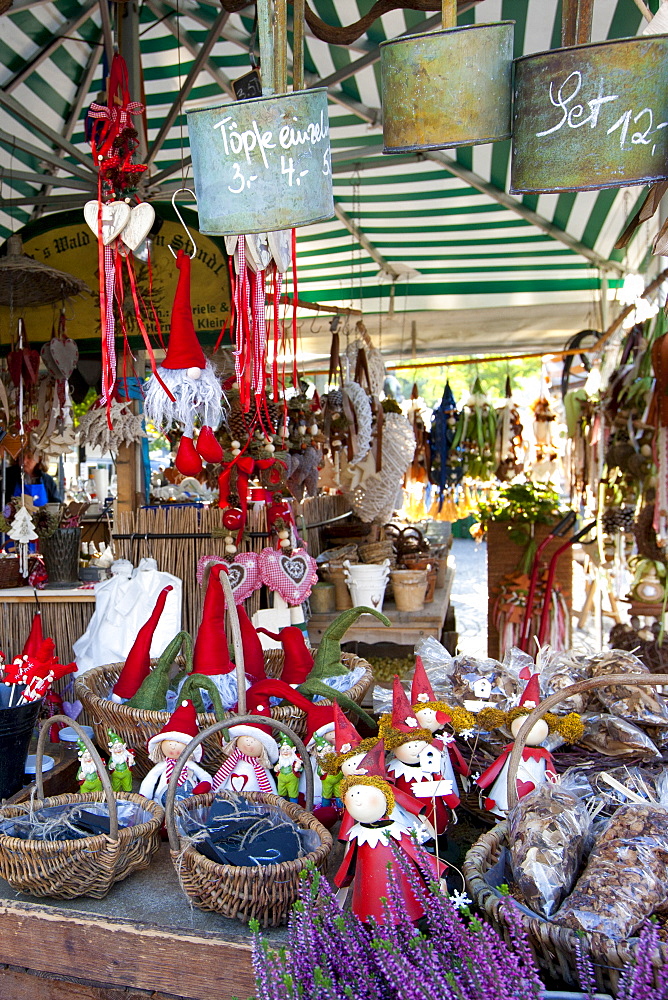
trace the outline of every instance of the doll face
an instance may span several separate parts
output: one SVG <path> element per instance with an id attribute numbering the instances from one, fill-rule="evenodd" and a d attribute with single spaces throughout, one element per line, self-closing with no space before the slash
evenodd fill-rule
<path id="1" fill-rule="evenodd" d="M 432 733 L 441 727 L 437 719 L 437 711 L 432 708 L 421 708 L 416 711 L 415 715 L 421 727 L 427 729 Z"/>
<path id="2" fill-rule="evenodd" d="M 344 803 L 347 810 L 352 817 L 359 822 L 370 823 L 380 820 L 386 815 L 387 807 L 385 796 L 380 788 L 370 785 L 354 785 L 345 793 Z"/>
<path id="3" fill-rule="evenodd" d="M 263 748 L 263 744 L 253 736 L 243 735 L 237 738 L 236 743 L 237 748 L 244 754 L 247 756 L 256 758 L 261 756 Z"/>
<path id="4" fill-rule="evenodd" d="M 334 746 L 335 740 L 335 733 L 333 729 L 332 731 L 325 734 L 323 738 L 331 745 L 329 746 Z"/>
<path id="5" fill-rule="evenodd" d="M 547 737 L 549 731 L 547 723 L 543 719 L 539 719 L 531 729 L 526 740 L 526 744 L 530 746 L 537 746 L 543 742 Z M 520 716 L 511 722 L 511 732 L 515 738 L 526 719 L 526 716 Z"/>
<path id="6" fill-rule="evenodd" d="M 177 760 L 185 748 L 185 744 L 179 742 L 175 740 L 165 740 L 161 742 L 160 746 L 165 759 L 170 759 Z"/>
<path id="7" fill-rule="evenodd" d="M 346 777 L 361 773 L 358 771 L 358 767 L 365 756 L 365 753 L 361 753 L 353 756 L 344 761 L 341 766 L 341 773 Z"/>
<path id="8" fill-rule="evenodd" d="M 404 763 L 411 764 L 415 764 L 419 763 L 421 753 L 429 744 L 422 740 L 412 740 L 395 748 L 393 752 L 397 759 Z"/>

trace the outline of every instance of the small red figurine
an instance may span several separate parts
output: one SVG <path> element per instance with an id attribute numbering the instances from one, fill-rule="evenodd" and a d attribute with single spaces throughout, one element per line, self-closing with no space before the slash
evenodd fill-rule
<path id="1" fill-rule="evenodd" d="M 342 783 L 341 791 L 346 811 L 352 822 L 346 835 L 347 845 L 343 860 L 333 882 L 339 888 L 352 887 L 351 910 L 364 922 L 372 918 L 381 923 L 386 923 L 389 915 L 381 900 L 389 896 L 388 881 L 390 868 L 394 873 L 403 901 L 403 916 L 414 922 L 424 915 L 424 908 L 416 897 L 408 878 L 397 863 L 395 851 L 399 850 L 414 868 L 415 876 L 422 880 L 423 876 L 419 866 L 428 867 L 435 877 L 440 877 L 446 866 L 420 848 L 404 827 L 390 818 L 394 808 L 394 796 L 392 787 L 387 780 L 384 764 L 384 745 L 381 739 L 372 750 L 367 753 L 362 764 L 364 774 L 348 776 Z"/>

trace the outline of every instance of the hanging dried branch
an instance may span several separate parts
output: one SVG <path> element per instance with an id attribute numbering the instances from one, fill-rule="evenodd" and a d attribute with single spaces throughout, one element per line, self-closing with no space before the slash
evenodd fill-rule
<path id="1" fill-rule="evenodd" d="M 307 3 L 305 12 L 306 22 L 315 36 L 328 44 L 347 45 L 351 44 L 367 31 L 374 21 L 389 12 L 398 9 L 406 9 L 425 12 L 441 11 L 441 0 L 376 0 L 369 12 L 357 21 L 347 26 L 329 25 L 319 18 Z M 248 0 L 221 0 L 221 5 L 228 13 L 236 13 L 249 6 Z M 482 0 L 458 0 L 458 12 L 463 13 Z"/>

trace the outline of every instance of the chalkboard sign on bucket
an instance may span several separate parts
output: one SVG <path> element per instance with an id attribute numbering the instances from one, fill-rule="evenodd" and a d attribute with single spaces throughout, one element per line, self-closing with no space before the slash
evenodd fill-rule
<path id="1" fill-rule="evenodd" d="M 511 130 L 513 35 L 514 21 L 458 27 L 397 38 L 380 44 L 381 60 L 384 153 L 398 153 L 491 142 L 509 138 Z"/>
<path id="2" fill-rule="evenodd" d="M 668 177 L 668 93 L 666 70 L 668 63 L 668 35 L 655 35 L 602 43 L 577 45 L 519 58 L 515 64 L 515 98 L 510 191 L 514 194 L 590 190 L 649 183 Z"/>
<path id="3" fill-rule="evenodd" d="M 247 234 L 289 229 L 328 219 L 333 215 L 333 205 L 327 93 L 325 87 L 279 95 L 271 95 L 187 113 L 194 180 L 198 204 L 200 232 L 213 235 Z"/>

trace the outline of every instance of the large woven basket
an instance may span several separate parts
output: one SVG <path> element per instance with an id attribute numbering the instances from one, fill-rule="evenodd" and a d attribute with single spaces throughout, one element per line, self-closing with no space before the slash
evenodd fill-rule
<path id="1" fill-rule="evenodd" d="M 134 872 L 148 867 L 151 857 L 160 847 L 160 833 L 164 812 L 158 804 L 134 793 L 114 793 L 105 767 L 88 737 L 78 724 L 63 716 L 54 716 L 42 725 L 38 743 L 36 769 L 37 800 L 33 804 L 7 805 L 0 808 L 0 820 L 24 816 L 32 809 L 62 805 L 107 802 L 110 820 L 110 834 L 86 837 L 82 839 L 51 842 L 22 839 L 0 834 L 0 874 L 14 889 L 37 897 L 73 898 L 84 896 L 99 898 L 106 896 L 113 884 L 126 878 Z M 91 752 L 103 784 L 104 792 L 64 794 L 44 799 L 41 762 L 50 727 L 53 723 L 62 723 L 73 727 Z M 131 827 L 118 828 L 116 799 L 133 802 L 152 816 L 151 820 Z"/>
<path id="2" fill-rule="evenodd" d="M 621 969 L 634 961 L 635 945 L 625 942 L 618 942 L 599 934 L 579 934 L 575 930 L 561 926 L 548 919 L 524 914 L 523 919 L 530 943 L 539 964 L 549 975 L 578 985 L 576 958 L 578 942 L 583 940 L 592 958 L 597 985 L 604 990 L 615 993 Z M 501 898 L 482 877 L 498 861 L 502 848 L 507 845 L 507 824 L 503 822 L 480 837 L 467 853 L 463 868 L 468 890 L 477 907 L 510 944 L 507 919 L 501 904 Z M 561 702 L 572 695 L 602 687 L 625 685 L 653 686 L 668 685 L 668 674 L 645 675 L 629 673 L 601 676 L 581 681 L 548 697 L 529 714 L 517 736 L 510 759 L 508 777 L 508 797 L 511 807 L 517 802 L 516 779 L 517 769 L 527 736 L 536 721 Z M 665 965 L 668 960 L 668 947 L 661 944 L 661 954 L 653 957 L 654 964 Z"/>
<path id="3" fill-rule="evenodd" d="M 97 744 L 105 747 L 107 740 L 107 729 L 112 728 L 128 746 L 136 750 L 135 774 L 143 778 L 153 765 L 149 760 L 146 749 L 148 740 L 162 730 L 169 718 L 169 712 L 139 709 L 110 701 L 109 696 L 125 664 L 119 662 L 94 668 L 77 678 L 75 688 L 77 698 L 81 701 L 93 727 Z M 345 693 L 359 705 L 373 681 L 372 669 L 367 661 L 353 654 L 343 653 L 342 660 L 351 670 L 360 665 L 365 665 L 365 673 L 358 683 Z M 272 718 L 289 725 L 300 736 L 306 732 L 306 716 L 303 710 L 290 705 L 273 707 Z M 211 735 L 204 741 L 202 766 L 214 773 L 224 760 L 218 735 Z M 264 653 L 267 677 L 280 677 L 284 662 L 283 650 L 271 650 Z M 211 726 L 217 721 L 213 713 L 199 713 L 198 725 L 201 731 Z M 157 659 L 151 661 L 152 667 L 158 663 Z M 319 704 L 332 704 L 329 700 Z"/>
<path id="4" fill-rule="evenodd" d="M 190 838 L 180 835 L 175 822 L 176 779 L 196 746 L 205 741 L 208 734 L 200 733 L 186 748 L 177 762 L 170 782 L 166 803 L 166 822 L 172 858 L 183 891 L 198 908 L 215 912 L 227 917 L 245 922 L 255 918 L 264 926 L 274 926 L 287 922 L 290 911 L 299 894 L 300 873 L 309 863 L 323 871 L 332 845 L 331 835 L 308 811 L 272 793 L 248 793 L 242 797 L 252 802 L 263 802 L 282 811 L 301 827 L 315 831 L 320 839 L 320 847 L 303 857 L 274 865 L 248 867 L 218 864 L 206 858 L 193 846 Z M 309 810 L 313 803 L 313 776 L 309 758 L 301 739 L 284 724 L 274 719 L 273 727 L 291 736 L 303 761 L 306 781 L 306 805 Z M 229 792 L 219 792 L 190 797 L 178 803 L 177 810 L 187 811 L 189 805 L 210 805 L 216 796 L 230 798 Z M 234 716 L 230 724 L 266 724 L 266 718 L 258 716 Z M 217 735 L 225 726 L 224 722 L 210 728 Z"/>

